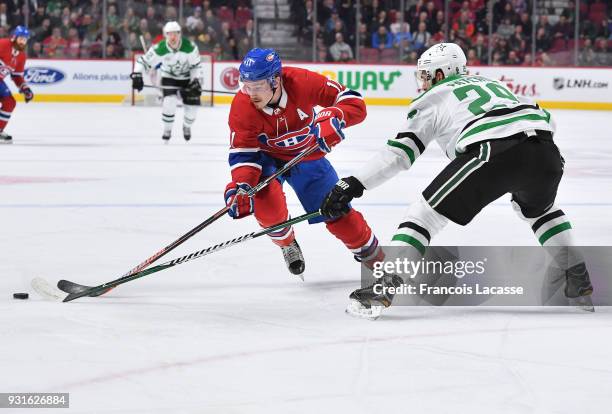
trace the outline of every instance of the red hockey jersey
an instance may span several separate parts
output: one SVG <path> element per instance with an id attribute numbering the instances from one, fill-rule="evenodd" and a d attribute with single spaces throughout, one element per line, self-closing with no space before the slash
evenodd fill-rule
<path id="1" fill-rule="evenodd" d="M 14 50 L 11 40 L 8 38 L 0 39 L 0 79 L 5 79 L 9 76 L 11 76 L 17 87 L 21 87 L 25 83 L 24 74 L 24 70 L 26 59 L 25 52 L 18 51 Z"/>
<path id="2" fill-rule="evenodd" d="M 327 107 L 334 106 L 342 110 L 347 127 L 360 123 L 365 119 L 366 113 L 365 103 L 358 92 L 348 89 L 340 84 L 317 73 L 304 69 L 292 67 L 284 67 L 282 74 L 282 95 L 278 106 L 274 109 L 267 107 L 261 110 L 257 109 L 250 101 L 249 96 L 241 92 L 234 97 L 229 114 L 230 140 L 229 162 L 233 180 L 237 182 L 245 182 L 253 186 L 258 183 L 262 171 L 261 154 L 265 153 L 272 157 L 285 161 L 290 160 L 304 149 L 316 144 L 316 140 L 308 132 L 313 119 L 313 111 L 316 106 Z M 305 159 L 310 160 L 323 157 L 325 153 L 318 151 Z"/>

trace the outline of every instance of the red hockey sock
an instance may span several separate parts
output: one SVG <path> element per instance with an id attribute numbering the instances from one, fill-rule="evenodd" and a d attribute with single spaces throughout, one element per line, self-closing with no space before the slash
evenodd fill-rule
<path id="1" fill-rule="evenodd" d="M 262 227 L 268 227 L 280 223 L 289 219 L 289 215 L 286 203 L 285 195 L 280 184 L 277 180 L 273 180 L 267 187 L 259 192 L 255 196 L 255 215 L 258 222 Z M 268 235 L 274 243 L 280 246 L 287 246 L 295 240 L 295 234 L 291 225 Z"/>
<path id="2" fill-rule="evenodd" d="M 347 246 L 355 254 L 363 248 L 369 246 L 373 241 L 375 239 L 370 228 L 360 212 L 352 209 L 349 213 L 339 218 L 329 222 L 326 222 L 327 229 Z"/>
<path id="3" fill-rule="evenodd" d="M 1 109 L 0 110 L 0 131 L 3 131 L 7 124 L 16 105 L 15 99 L 11 95 L 0 98 Z"/>

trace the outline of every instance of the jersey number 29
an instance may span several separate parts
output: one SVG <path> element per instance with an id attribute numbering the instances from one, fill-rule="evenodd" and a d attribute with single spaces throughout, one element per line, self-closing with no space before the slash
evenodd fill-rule
<path id="1" fill-rule="evenodd" d="M 466 85 L 453 90 L 453 92 L 460 102 L 467 98 L 470 91 L 474 91 L 479 97 L 469 104 L 468 110 L 475 115 L 479 115 L 486 112 L 482 107 L 491 100 L 491 94 L 481 86 L 475 85 Z M 492 82 L 485 84 L 485 87 L 497 97 L 510 100 L 514 102 L 520 102 L 509 90 L 498 84 Z"/>

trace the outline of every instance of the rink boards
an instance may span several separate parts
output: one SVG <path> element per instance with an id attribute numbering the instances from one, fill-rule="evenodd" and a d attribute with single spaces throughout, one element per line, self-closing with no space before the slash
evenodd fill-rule
<path id="1" fill-rule="evenodd" d="M 502 81 L 512 92 L 535 100 L 545 107 L 555 109 L 612 110 L 612 68 L 532 67 L 484 66 L 470 68 L 470 73 L 478 74 Z M 122 103 L 129 101 L 131 83 L 129 76 L 131 69 L 131 60 L 59 60 L 29 59 L 26 67 L 26 79 L 31 85 L 39 102 Z M 418 94 L 413 74 L 415 67 L 410 65 L 318 64 L 298 62 L 294 64 L 320 73 L 362 93 L 368 105 L 384 105 L 399 106 L 408 105 Z M 238 62 L 216 62 L 212 68 L 207 67 L 213 72 L 211 78 L 207 77 L 205 88 L 223 92 L 238 92 Z M 231 95 L 216 94 L 213 99 L 215 104 L 230 104 L 232 99 Z M 18 100 L 23 98 L 15 94 Z"/>

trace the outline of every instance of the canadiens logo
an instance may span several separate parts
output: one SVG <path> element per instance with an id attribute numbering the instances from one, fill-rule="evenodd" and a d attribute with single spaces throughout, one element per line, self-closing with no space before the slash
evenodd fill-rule
<path id="1" fill-rule="evenodd" d="M 309 125 L 297 131 L 293 131 L 275 138 L 270 138 L 265 134 L 261 134 L 258 138 L 261 143 L 273 148 L 288 151 L 292 151 L 299 150 L 308 145 L 313 141 L 313 136 L 310 132 Z"/>

